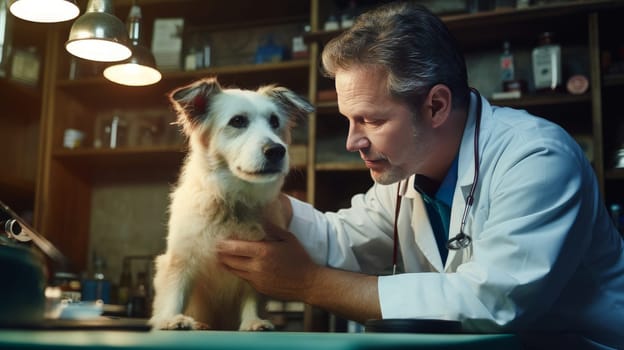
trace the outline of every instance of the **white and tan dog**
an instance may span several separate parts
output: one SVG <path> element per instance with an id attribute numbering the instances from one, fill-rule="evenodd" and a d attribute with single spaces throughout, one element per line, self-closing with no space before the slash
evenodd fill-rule
<path id="1" fill-rule="evenodd" d="M 289 161 L 287 147 L 290 141 L 290 131 L 295 119 L 304 117 L 314 109 L 309 103 L 288 89 L 271 85 L 262 87 L 256 91 L 222 88 L 215 78 L 208 78 L 174 90 L 169 97 L 178 115 L 178 122 L 189 139 L 190 149 L 184 163 L 178 183 L 171 195 L 169 226 L 166 253 L 156 258 L 155 293 L 151 323 L 156 329 L 191 329 L 260 330 L 273 329 L 273 324 L 258 317 L 258 295 L 246 282 L 223 269 L 218 264 L 215 245 L 218 240 L 232 237 L 249 240 L 260 240 L 266 237 L 261 225 L 268 204 L 275 203 L 289 169 Z"/>

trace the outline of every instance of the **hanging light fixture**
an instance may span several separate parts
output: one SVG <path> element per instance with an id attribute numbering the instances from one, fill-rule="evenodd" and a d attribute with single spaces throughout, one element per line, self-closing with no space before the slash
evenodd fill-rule
<path id="1" fill-rule="evenodd" d="M 15 16 L 24 20 L 35 22 L 50 23 L 67 21 L 76 18 L 79 14 L 80 11 L 75 1 L 76 0 L 9 0 L 9 6 L 10 12 Z"/>
<path id="2" fill-rule="evenodd" d="M 105 62 L 111 62 L 120 61 L 129 58 L 131 54 L 130 43 L 127 31 L 123 22 L 113 15 L 113 12 L 111 0 L 89 0 L 86 12 L 73 23 L 66 46 L 67 51 L 73 55 L 84 59 Z"/>
<path id="3" fill-rule="evenodd" d="M 128 30 L 130 39 L 132 43 L 132 56 L 127 60 L 121 63 L 108 66 L 103 73 L 105 77 L 109 80 L 119 84 L 133 86 L 141 86 L 150 85 L 160 81 L 162 74 L 157 70 L 154 56 L 148 48 L 141 44 L 140 39 L 140 33 L 141 11 L 139 6 L 133 5 L 128 16 Z"/>

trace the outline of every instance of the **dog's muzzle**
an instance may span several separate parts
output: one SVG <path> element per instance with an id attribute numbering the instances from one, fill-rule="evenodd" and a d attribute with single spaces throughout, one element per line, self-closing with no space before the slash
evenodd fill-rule
<path id="1" fill-rule="evenodd" d="M 263 153 L 266 159 L 271 163 L 275 163 L 279 162 L 283 160 L 286 153 L 286 148 L 282 145 L 274 142 L 268 144 L 263 147 Z"/>

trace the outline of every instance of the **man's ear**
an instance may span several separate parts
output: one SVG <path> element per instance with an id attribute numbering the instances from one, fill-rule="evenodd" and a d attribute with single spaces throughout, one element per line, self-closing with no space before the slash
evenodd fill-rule
<path id="1" fill-rule="evenodd" d="M 433 128 L 437 128 L 444 124 L 448 118 L 452 109 L 452 94 L 449 87 L 443 84 L 437 84 L 432 87 L 429 92 L 423 105 L 426 113 L 425 115 L 430 118 L 431 125 Z"/>

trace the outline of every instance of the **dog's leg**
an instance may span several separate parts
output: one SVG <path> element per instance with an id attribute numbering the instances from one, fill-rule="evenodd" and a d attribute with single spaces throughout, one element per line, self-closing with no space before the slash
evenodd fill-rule
<path id="1" fill-rule="evenodd" d="M 181 330 L 196 329 L 210 329 L 209 325 L 204 324 L 196 321 L 192 318 L 184 315 L 182 313 L 188 300 L 193 279 L 195 274 L 193 269 L 190 265 L 180 266 L 180 260 L 169 254 L 160 255 L 156 260 L 156 271 L 154 281 L 154 286 L 155 292 L 153 307 L 153 315 L 150 320 L 150 324 L 157 329 Z"/>
<path id="2" fill-rule="evenodd" d="M 241 318 L 241 322 L 239 330 L 244 331 L 260 331 L 273 330 L 274 326 L 270 321 L 262 319 L 258 316 L 258 295 L 252 287 L 245 283 L 244 286 L 244 291 L 242 299 Z"/>

